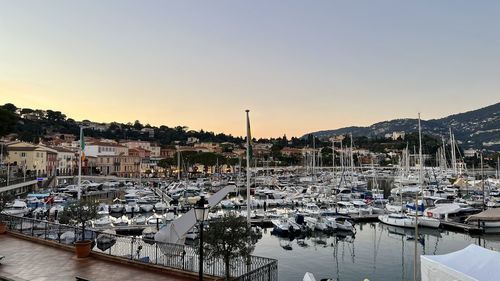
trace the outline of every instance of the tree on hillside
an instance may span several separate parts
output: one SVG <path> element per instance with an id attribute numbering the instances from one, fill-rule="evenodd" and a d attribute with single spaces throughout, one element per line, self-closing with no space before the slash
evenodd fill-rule
<path id="1" fill-rule="evenodd" d="M 12 112 L 8 109 L 3 108 L 5 107 L 0 107 L 0 136 L 3 136 L 11 133 L 14 132 L 17 120 L 17 116 Z"/>

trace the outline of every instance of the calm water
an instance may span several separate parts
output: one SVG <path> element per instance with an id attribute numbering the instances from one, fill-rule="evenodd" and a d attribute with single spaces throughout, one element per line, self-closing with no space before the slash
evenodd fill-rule
<path id="1" fill-rule="evenodd" d="M 357 232 L 354 237 L 347 236 L 329 236 L 317 234 L 303 239 L 280 238 L 271 234 L 271 229 L 266 229 L 263 233 L 263 238 L 258 242 L 254 254 L 278 259 L 279 280 L 302 280 L 304 273 L 308 271 L 314 274 L 317 280 L 324 278 L 333 278 L 340 281 L 360 281 L 366 278 L 370 280 L 413 280 L 414 230 L 391 227 L 380 223 L 364 223 L 356 225 Z M 463 248 L 470 244 L 480 244 L 490 249 L 500 250 L 500 236 L 484 236 L 480 238 L 453 232 L 424 229 L 418 245 L 418 253 L 428 255 L 449 253 Z"/>

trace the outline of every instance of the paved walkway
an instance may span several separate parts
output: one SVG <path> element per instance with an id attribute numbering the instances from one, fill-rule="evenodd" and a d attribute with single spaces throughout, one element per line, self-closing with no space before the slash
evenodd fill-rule
<path id="1" fill-rule="evenodd" d="M 0 235 L 0 256 L 5 256 L 5 258 L 0 266 L 0 281 L 2 276 L 18 281 L 32 280 L 33 281 L 62 281 L 69 280 L 74 281 L 77 276 L 93 281 L 103 280 L 104 281 L 114 281 L 139 280 L 143 281 L 158 280 L 180 281 L 189 280 L 178 276 L 170 276 L 165 273 L 158 273 L 116 263 L 106 261 L 92 257 L 84 259 L 77 259 L 74 253 L 52 247 L 39 244 L 8 235 Z"/>

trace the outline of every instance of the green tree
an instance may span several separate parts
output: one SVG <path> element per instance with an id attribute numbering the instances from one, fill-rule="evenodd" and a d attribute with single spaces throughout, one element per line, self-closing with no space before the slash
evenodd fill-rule
<path id="1" fill-rule="evenodd" d="M 258 231 L 251 228 L 244 217 L 238 216 L 232 212 L 225 215 L 220 219 L 209 223 L 209 227 L 204 233 L 204 250 L 205 254 L 208 259 L 213 258 L 215 259 L 220 258 L 225 262 L 226 276 L 229 280 L 230 277 L 231 261 L 239 258 L 248 259 L 255 247 L 255 243 L 261 238 L 261 233 Z"/>
<path id="2" fill-rule="evenodd" d="M 175 166 L 177 163 L 175 158 L 166 158 L 159 160 L 157 165 L 162 168 L 166 169 L 172 167 L 170 166 Z"/>
<path id="3" fill-rule="evenodd" d="M 0 107 L 0 136 L 3 136 L 8 134 L 14 132 L 15 126 L 17 122 L 17 117 L 14 113 L 9 110 L 4 108 L 5 107 Z"/>
<path id="4" fill-rule="evenodd" d="M 85 234 L 86 224 L 92 220 L 96 219 L 98 215 L 97 211 L 99 206 L 94 202 L 89 201 L 85 200 L 79 200 L 81 201 L 74 202 L 67 206 L 64 210 L 61 217 L 61 221 L 67 220 L 67 221 L 76 223 L 76 225 L 81 225 L 82 229 L 82 241 L 85 240 Z"/>
<path id="5" fill-rule="evenodd" d="M 3 105 L 2 108 L 14 114 L 15 114 L 18 108 L 13 104 L 11 103 L 7 103 Z"/>
<path id="6" fill-rule="evenodd" d="M 0 214 L 5 208 L 7 203 L 8 203 L 14 199 L 14 198 L 11 194 L 7 192 L 2 192 L 4 193 L 0 193 Z"/>

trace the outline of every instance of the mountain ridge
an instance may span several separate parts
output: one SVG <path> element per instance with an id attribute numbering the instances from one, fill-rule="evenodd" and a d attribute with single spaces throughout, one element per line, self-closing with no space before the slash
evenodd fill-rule
<path id="1" fill-rule="evenodd" d="M 422 130 L 425 133 L 437 136 L 442 136 L 447 139 L 449 136 L 450 127 L 456 139 L 463 146 L 467 148 L 482 148 L 495 151 L 500 151 L 500 102 L 494 104 L 477 109 L 450 115 L 442 118 L 425 120 L 421 120 Z M 327 139 L 336 135 L 342 135 L 352 133 L 353 136 L 382 137 L 386 134 L 403 131 L 407 133 L 417 131 L 418 118 L 400 118 L 375 123 L 369 126 L 351 126 L 337 129 L 316 131 L 304 135 L 302 138 L 306 137 L 311 134 L 321 139 Z"/>

